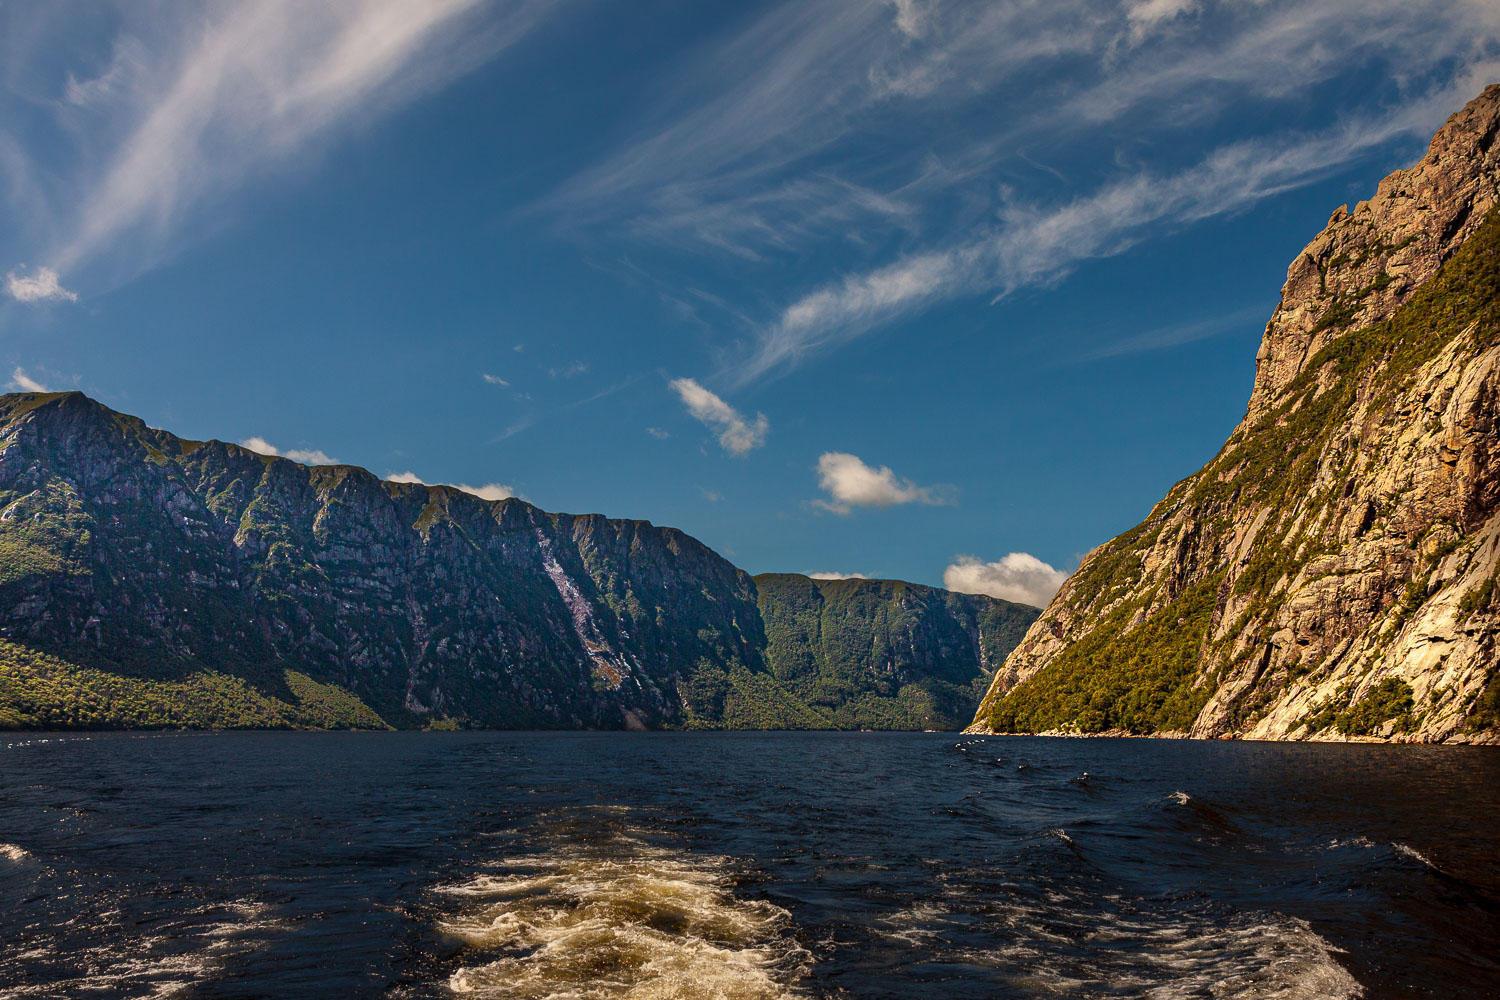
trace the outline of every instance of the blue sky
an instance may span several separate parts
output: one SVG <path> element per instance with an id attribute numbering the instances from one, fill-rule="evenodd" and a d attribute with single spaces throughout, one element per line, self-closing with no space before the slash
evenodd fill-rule
<path id="1" fill-rule="evenodd" d="M 13 388 L 75 388 L 172 431 L 502 495 L 514 492 L 549 510 L 594 511 L 682 527 L 753 572 L 780 570 L 896 577 L 1041 602 L 1086 551 L 1139 521 L 1172 484 L 1208 460 L 1245 411 L 1258 341 L 1291 260 L 1340 204 L 1369 196 L 1380 176 L 1417 158 L 1443 119 L 1500 76 L 1500 5 L 1490 0 L 1210 0 L 702 3 L 565 0 L 0 4 L 0 360 Z"/>

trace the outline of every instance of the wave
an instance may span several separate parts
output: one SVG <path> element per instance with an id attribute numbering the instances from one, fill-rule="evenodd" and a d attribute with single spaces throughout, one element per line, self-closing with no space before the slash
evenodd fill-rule
<path id="1" fill-rule="evenodd" d="M 456 993 L 480 997 L 590 999 L 601 998 L 763 1000 L 786 997 L 805 972 L 811 957 L 794 942 L 788 912 L 768 902 L 741 899 L 732 892 L 732 865 L 727 858 L 696 856 L 619 832 L 579 836 L 572 826 L 538 855 L 507 860 L 499 873 L 486 873 L 437 891 L 463 903 L 437 925 L 487 961 L 464 965 L 451 975 L 447 984 Z"/>
<path id="2" fill-rule="evenodd" d="M 0 858 L 4 858 L 10 861 L 19 863 L 24 861 L 31 860 L 33 857 L 29 852 L 17 845 L 8 843 L 0 843 Z"/>
<path id="3" fill-rule="evenodd" d="M 1002 919 L 1014 937 L 1005 947 L 991 951 L 963 950 L 952 957 L 994 969 L 1008 985 L 1035 996 L 1092 1000 L 1125 995 L 1152 1000 L 1187 1000 L 1209 996 L 1219 1000 L 1353 1000 L 1363 995 L 1362 987 L 1337 960 L 1337 950 L 1304 921 L 1276 913 L 1244 913 L 1225 921 L 1188 913 L 1165 914 L 1143 911 L 1087 914 L 1085 907 L 1071 909 L 1065 910 L 1039 906 L 1017 906 Z"/>
<path id="4" fill-rule="evenodd" d="M 1397 852 L 1415 860 L 1435 871 L 1439 870 L 1437 866 L 1426 855 L 1404 843 L 1397 842 L 1393 842 L 1391 846 Z"/>
<path id="5" fill-rule="evenodd" d="M 0 986 L 0 1000 L 40 997 L 107 995 L 165 999 L 192 996 L 200 987 L 218 977 L 229 960 L 262 950 L 270 935 L 284 931 L 288 925 L 273 916 L 268 905 L 243 899 L 226 903 L 201 906 L 143 932 L 111 936 L 107 942 L 78 947 L 68 938 L 76 919 L 50 929 L 45 936 L 32 941 L 10 943 L 14 950 L 0 958 L 0 982 L 17 983 L 10 987 Z M 132 924 L 119 909 L 89 915 L 90 921 L 122 928 Z M 94 928 L 88 937 L 98 942 L 103 936 Z"/>

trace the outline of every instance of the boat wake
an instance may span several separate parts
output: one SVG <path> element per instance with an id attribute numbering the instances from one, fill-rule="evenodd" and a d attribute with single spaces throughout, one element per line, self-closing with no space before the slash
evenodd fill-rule
<path id="1" fill-rule="evenodd" d="M 740 899 L 733 891 L 733 866 L 727 858 L 699 856 L 653 843 L 631 830 L 600 831 L 571 821 L 557 825 L 540 852 L 502 861 L 495 870 L 438 890 L 454 904 L 439 929 L 464 943 L 463 965 L 451 974 L 448 985 L 456 993 L 480 997 L 590 999 L 600 998 L 760 1000 L 790 996 L 811 958 L 793 939 L 788 912 L 768 902 Z"/>

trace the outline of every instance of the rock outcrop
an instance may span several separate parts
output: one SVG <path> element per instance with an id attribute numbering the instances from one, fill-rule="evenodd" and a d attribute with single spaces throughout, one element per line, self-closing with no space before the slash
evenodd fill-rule
<path id="1" fill-rule="evenodd" d="M 1141 525 L 1090 553 L 998 673 L 975 720 L 976 730 L 1177 732 L 1199 737 L 1493 741 L 1500 721 L 1500 682 L 1496 654 L 1500 609 L 1495 582 L 1500 556 L 1500 214 L 1500 86 L 1492 86 L 1442 127 L 1420 164 L 1384 179 L 1372 199 L 1337 211 L 1294 263 L 1258 353 L 1255 386 L 1243 421 L 1210 465 L 1174 487 Z"/>

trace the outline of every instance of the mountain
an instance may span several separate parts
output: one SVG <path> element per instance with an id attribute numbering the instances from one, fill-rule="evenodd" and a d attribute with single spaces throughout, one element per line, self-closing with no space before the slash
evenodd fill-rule
<path id="1" fill-rule="evenodd" d="M 683 532 L 644 522 L 545 512 L 519 499 L 487 501 L 451 487 L 387 482 L 353 466 L 307 466 L 223 442 L 182 440 L 76 393 L 0 395 L 0 727 L 243 726 L 458 726 L 569 728 L 827 728 L 838 724 L 840 704 L 806 701 L 770 670 L 757 586 L 749 576 Z M 982 668 L 974 659 L 965 677 L 944 668 L 942 683 L 970 684 Z M 903 659 L 903 684 L 926 678 Z"/>
<path id="2" fill-rule="evenodd" d="M 1090 553 L 998 673 L 974 721 L 977 731 L 1118 731 L 1268 739 L 1384 738 L 1429 741 L 1496 741 L 1500 718 L 1496 576 L 1500 552 L 1500 242 L 1500 86 L 1492 86 L 1440 129 L 1421 163 L 1383 179 L 1372 199 L 1335 211 L 1327 226 L 1294 261 L 1256 359 L 1255 386 L 1243 421 L 1208 466 L 1174 486 L 1143 523 Z"/>
<path id="3" fill-rule="evenodd" d="M 969 720 L 992 675 L 1038 615 L 1039 610 L 979 595 L 959 594 L 936 588 L 889 580 L 817 580 L 794 574 L 764 574 L 755 577 L 759 608 L 767 640 L 765 659 L 769 673 L 803 702 L 827 714 L 838 728 L 917 729 L 958 729 Z"/>

